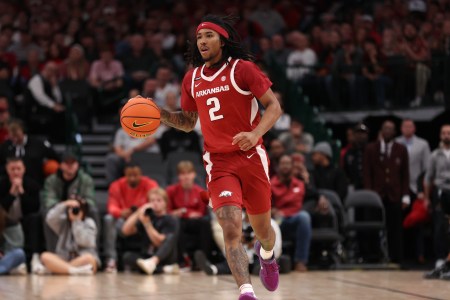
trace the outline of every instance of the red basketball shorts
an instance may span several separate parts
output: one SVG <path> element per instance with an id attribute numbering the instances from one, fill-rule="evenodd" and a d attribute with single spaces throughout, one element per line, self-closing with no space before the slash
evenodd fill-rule
<path id="1" fill-rule="evenodd" d="M 268 173 L 269 162 L 267 154 L 264 148 L 260 145 L 246 152 L 238 151 L 227 153 L 213 153 L 205 152 L 203 158 L 207 176 L 206 180 L 212 205 L 214 211 L 223 206 L 236 206 L 245 208 L 249 214 L 260 214 L 269 211 L 271 207 L 271 188 Z"/>

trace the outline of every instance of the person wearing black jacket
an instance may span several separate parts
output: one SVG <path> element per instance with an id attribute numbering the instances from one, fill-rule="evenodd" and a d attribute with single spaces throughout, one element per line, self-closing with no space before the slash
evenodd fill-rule
<path id="1" fill-rule="evenodd" d="M 19 158 L 9 158 L 6 163 L 7 176 L 0 178 L 0 205 L 8 213 L 8 217 L 15 222 L 21 222 L 25 237 L 25 251 L 30 259 L 32 253 L 38 253 L 42 251 L 44 246 L 43 242 L 42 219 L 39 213 L 40 207 L 40 187 L 38 183 L 28 176 L 24 176 L 25 172 L 25 167 L 23 161 Z"/>
<path id="2" fill-rule="evenodd" d="M 20 120 L 16 119 L 11 121 L 8 126 L 9 134 L 10 134 L 9 139 L 0 146 L 0 168 L 4 174 L 4 168 L 7 158 L 12 157 L 21 158 L 26 168 L 26 176 L 33 179 L 42 187 L 45 177 L 43 170 L 43 164 L 45 159 L 49 159 L 60 160 L 57 154 L 48 142 L 41 141 L 26 134 L 24 123 Z"/>
<path id="3" fill-rule="evenodd" d="M 344 156 L 343 161 L 343 168 L 346 174 L 348 179 L 355 189 L 364 189 L 363 174 L 363 165 L 364 153 L 368 140 L 368 128 L 364 123 L 360 123 L 355 126 L 354 131 L 355 137 L 351 147 Z"/>
<path id="4" fill-rule="evenodd" d="M 317 189 L 327 189 L 335 191 L 338 194 L 343 202 L 347 194 L 348 188 L 348 183 L 345 174 L 343 170 L 334 166 L 331 161 L 332 155 L 332 150 L 330 145 L 326 142 L 321 142 L 316 144 L 313 150 L 312 159 L 314 165 L 314 169 L 311 173 L 312 181 Z"/>
<path id="5" fill-rule="evenodd" d="M 199 153 L 199 158 L 202 154 L 202 150 L 200 146 L 200 139 L 198 134 L 194 130 L 188 133 L 172 128 L 170 128 L 162 134 L 162 138 L 158 141 L 162 155 L 163 155 L 163 160 L 167 158 L 169 153 L 174 152 L 181 152 L 186 151 Z"/>

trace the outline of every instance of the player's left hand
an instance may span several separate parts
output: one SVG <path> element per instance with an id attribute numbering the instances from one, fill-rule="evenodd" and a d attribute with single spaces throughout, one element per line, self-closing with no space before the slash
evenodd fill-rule
<path id="1" fill-rule="evenodd" d="M 259 139 L 259 138 L 255 133 L 251 132 L 240 132 L 240 133 L 234 136 L 233 140 L 232 145 L 238 145 L 242 151 L 247 151 L 254 147 L 257 143 Z"/>

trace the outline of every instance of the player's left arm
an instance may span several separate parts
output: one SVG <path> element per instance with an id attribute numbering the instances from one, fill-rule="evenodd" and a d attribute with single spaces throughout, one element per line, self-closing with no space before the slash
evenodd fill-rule
<path id="1" fill-rule="evenodd" d="M 238 145 L 242 151 L 248 151 L 256 145 L 258 141 L 267 131 L 271 129 L 281 115 L 282 111 L 279 102 L 270 87 L 259 99 L 261 103 L 265 108 L 265 112 L 262 117 L 259 124 L 253 131 L 249 132 L 241 132 L 234 136 L 232 144 L 234 145 Z"/>

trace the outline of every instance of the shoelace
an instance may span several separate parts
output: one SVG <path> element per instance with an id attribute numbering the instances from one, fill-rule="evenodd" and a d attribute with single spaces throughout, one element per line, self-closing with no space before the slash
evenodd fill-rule
<path id="1" fill-rule="evenodd" d="M 278 271 L 279 269 L 279 267 L 277 263 L 266 263 L 268 264 L 264 264 L 264 268 L 266 271 L 266 273 L 273 273 Z"/>

